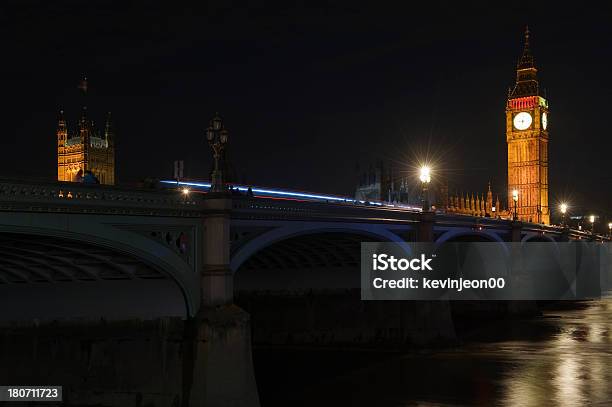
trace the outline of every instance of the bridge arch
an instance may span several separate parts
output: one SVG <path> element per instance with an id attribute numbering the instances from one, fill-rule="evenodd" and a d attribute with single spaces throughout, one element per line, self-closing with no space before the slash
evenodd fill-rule
<path id="1" fill-rule="evenodd" d="M 193 286 L 191 275 L 196 274 L 170 250 L 143 236 L 114 228 L 110 225 L 88 221 L 86 225 L 68 228 L 60 226 L 63 222 L 57 222 L 59 227 L 50 227 L 49 217 L 54 214 L 39 214 L 41 222 L 31 221 L 30 225 L 24 225 L 21 219 L 4 218 L 0 225 L 0 283 L 0 303 L 11 307 L 18 306 L 34 318 L 50 319 L 76 316 L 106 318 L 124 317 L 133 311 L 133 317 L 148 318 L 167 311 L 166 316 L 188 317 L 196 312 L 199 299 L 197 287 Z M 60 296 L 63 304 L 60 308 L 53 308 Z"/>
<path id="2" fill-rule="evenodd" d="M 279 242 L 296 237 L 326 233 L 344 233 L 353 234 L 374 239 L 375 241 L 392 242 L 399 244 L 408 253 L 412 252 L 409 245 L 398 235 L 390 231 L 383 226 L 371 224 L 363 224 L 357 223 L 353 224 L 341 223 L 337 224 L 326 222 L 309 223 L 301 222 L 292 222 L 289 224 L 280 226 L 259 236 L 248 242 L 233 254 L 230 263 L 230 268 L 234 273 L 250 258 L 254 255 L 267 247 Z"/>
<path id="3" fill-rule="evenodd" d="M 545 248 L 542 246 L 538 246 L 539 251 L 552 249 L 553 250 L 550 256 L 542 256 L 560 263 L 561 249 L 557 241 L 551 236 L 546 234 L 534 232 L 527 232 L 521 240 L 521 246 L 525 249 L 527 243 L 553 243 L 551 244 L 547 244 Z"/>
<path id="4" fill-rule="evenodd" d="M 477 280 L 495 278 L 507 278 L 510 272 L 509 265 L 510 251 L 507 242 L 503 240 L 499 233 L 488 229 L 475 230 L 467 226 L 447 229 L 434 243 L 441 271 L 448 277 L 460 277 Z M 462 293 L 463 298 L 478 300 L 489 299 L 494 300 L 499 299 L 499 293 L 495 290 L 487 290 L 469 289 Z M 455 312 L 460 313 L 465 312 L 462 301 L 451 303 L 451 309 Z"/>

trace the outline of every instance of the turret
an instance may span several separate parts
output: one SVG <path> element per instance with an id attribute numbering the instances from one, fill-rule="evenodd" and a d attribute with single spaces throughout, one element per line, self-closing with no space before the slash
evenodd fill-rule
<path id="1" fill-rule="evenodd" d="M 79 84 L 78 88 L 81 92 L 81 116 L 78 123 L 78 134 L 85 146 L 89 146 L 90 137 L 92 136 L 91 132 L 92 128 L 87 116 L 87 96 L 88 86 L 87 77 L 83 77 L 83 78 Z"/>
<path id="2" fill-rule="evenodd" d="M 480 200 L 480 216 L 486 216 L 486 203 L 484 194 L 481 193 Z"/>
<path id="3" fill-rule="evenodd" d="M 114 134 L 112 124 L 111 112 L 108 112 L 107 115 L 106 119 L 104 135 L 107 145 L 107 146 L 111 146 L 114 145 Z"/>
<path id="4" fill-rule="evenodd" d="M 469 206 L 469 208 L 470 214 L 474 215 L 475 213 L 475 205 L 474 194 L 472 193 L 470 197 Z"/>
<path id="5" fill-rule="evenodd" d="M 83 105 L 81 116 L 79 120 L 78 127 L 78 133 L 83 147 L 83 151 L 82 155 L 83 159 L 82 166 L 82 170 L 85 171 L 89 169 L 89 150 L 90 142 L 89 125 L 87 117 L 87 107 Z"/>
<path id="6" fill-rule="evenodd" d="M 501 213 L 502 207 L 501 209 L 501 205 L 498 194 L 496 197 L 496 204 L 495 204 L 497 216 L 498 215 Z"/>
<path id="7" fill-rule="evenodd" d="M 56 133 L 58 146 L 64 146 L 68 136 L 67 126 L 66 123 L 63 110 L 60 110 L 59 114 L 58 125 Z"/>
<path id="8" fill-rule="evenodd" d="M 489 180 L 488 187 L 488 189 L 486 199 L 486 210 L 485 210 L 487 215 L 492 216 L 493 197 L 492 196 L 491 184 Z"/>

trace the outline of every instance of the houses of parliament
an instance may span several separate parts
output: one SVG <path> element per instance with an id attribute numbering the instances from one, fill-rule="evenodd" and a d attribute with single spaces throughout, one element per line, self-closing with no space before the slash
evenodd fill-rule
<path id="1" fill-rule="evenodd" d="M 490 184 L 487 192 L 474 194 L 448 195 L 448 185 L 442 182 L 438 192 L 437 207 L 447 212 L 479 216 L 510 218 L 543 224 L 550 224 L 550 214 L 548 200 L 548 103 L 540 91 L 535 61 L 530 46 L 530 32 L 526 28 L 523 51 L 517 63 L 515 85 L 508 90 L 505 112 L 507 155 L 507 186 L 505 208 L 499 198 L 504 193 L 493 195 Z M 87 80 L 83 79 L 80 86 L 83 101 L 81 115 L 75 127 L 70 128 L 61 111 L 57 131 L 57 176 L 59 181 L 77 182 L 92 179 L 102 184 L 114 185 L 115 181 L 115 139 L 109 112 L 102 133 L 97 129 L 87 110 Z M 407 202 L 411 200 L 410 186 L 412 182 L 397 169 L 390 166 L 385 168 L 380 164 L 362 176 L 355 195 L 357 200 L 380 200 L 394 202 Z"/>
<path id="2" fill-rule="evenodd" d="M 105 124 L 102 132 L 96 128 L 94 121 L 90 118 L 87 106 L 88 83 L 85 77 L 79 86 L 82 101 L 81 114 L 76 126 L 72 127 L 68 124 L 64 116 L 64 112 L 60 111 L 59 121 L 56 133 L 57 139 L 57 177 L 58 181 L 77 182 L 87 182 L 88 176 L 93 180 L 102 184 L 115 185 L 115 142 L 110 113 L 107 113 Z"/>
<path id="3" fill-rule="evenodd" d="M 550 224 L 550 215 L 548 199 L 548 113 L 548 101 L 542 96 L 537 76 L 537 69 L 530 45 L 530 33 L 527 27 L 525 32 L 524 47 L 516 68 L 516 80 L 514 86 L 509 89 L 505 109 L 505 118 L 507 153 L 507 199 L 505 209 L 497 196 L 492 193 L 490 183 L 487 191 L 483 193 L 456 194 L 448 196 L 448 185 L 444 180 L 440 180 L 435 201 L 438 208 L 447 212 L 475 216 L 498 217 L 511 220 L 515 215 L 518 220 L 543 224 Z M 385 167 L 380 163 L 361 176 L 360 182 L 356 192 L 356 200 L 388 200 L 406 203 L 410 194 L 409 185 L 414 183 L 406 176 L 397 176 L 401 172 L 391 166 Z M 516 207 L 513 196 L 517 196 Z"/>

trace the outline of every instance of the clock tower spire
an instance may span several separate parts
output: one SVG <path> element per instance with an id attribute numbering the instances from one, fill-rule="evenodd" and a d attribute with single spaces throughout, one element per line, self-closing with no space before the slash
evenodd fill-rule
<path id="1" fill-rule="evenodd" d="M 517 63 L 517 67 L 516 82 L 514 87 L 510 93 L 510 97 L 533 96 L 539 95 L 539 84 L 537 78 L 537 69 L 535 65 L 535 60 L 532 54 L 530 46 L 530 31 L 526 26 L 523 52 Z"/>
<path id="2" fill-rule="evenodd" d="M 548 101 L 540 95 L 539 84 L 537 77 L 537 70 L 530 46 L 530 31 L 526 26 L 523 52 L 518 61 L 515 84 L 509 93 L 506 108 L 506 135 L 508 151 L 508 208 L 513 208 L 512 191 L 518 190 L 517 216 L 519 220 L 546 224 L 550 223 L 548 200 Z"/>

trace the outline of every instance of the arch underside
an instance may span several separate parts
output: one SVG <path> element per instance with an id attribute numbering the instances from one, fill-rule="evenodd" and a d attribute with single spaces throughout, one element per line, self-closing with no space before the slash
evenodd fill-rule
<path id="1" fill-rule="evenodd" d="M 331 269 L 338 268 L 358 268 L 360 264 L 360 243 L 365 242 L 373 242 L 382 240 L 357 232 L 318 232 L 291 237 L 281 240 L 262 248 L 251 256 L 237 270 L 243 272 L 258 270 L 297 270 L 327 268 Z M 458 229 L 446 231 L 439 236 L 436 243 L 440 244 L 444 242 L 490 242 L 505 243 L 501 237 L 494 233 L 476 232 L 469 230 Z"/>
<path id="2" fill-rule="evenodd" d="M 162 316 L 183 318 L 188 314 L 184 293 L 172 277 L 142 259 L 116 249 L 72 239 L 6 232 L 0 234 L 0 321 L 22 321 L 36 319 L 40 320 L 69 318 L 116 319 L 134 318 L 151 319 Z"/>
<path id="3" fill-rule="evenodd" d="M 79 241 L 46 236 L 0 233 L 0 284 L 11 284 L 82 281 L 147 279 L 165 279 L 170 278 L 141 260 L 115 250 Z"/>
<path id="4" fill-rule="evenodd" d="M 360 243 L 364 242 L 381 241 L 364 235 L 347 232 L 323 232 L 296 236 L 281 240 L 263 248 L 246 260 L 237 270 L 234 283 L 236 291 L 257 291 L 261 290 L 298 291 L 313 289 L 345 289 L 358 288 L 360 283 L 360 275 L 359 271 L 361 251 Z"/>
<path id="5" fill-rule="evenodd" d="M 264 248 L 251 257 L 241 266 L 239 270 L 285 269 L 309 269 L 323 267 L 358 267 L 360 259 L 360 242 L 375 240 L 359 235 L 347 233 L 319 233 L 289 238 L 278 242 Z"/>

